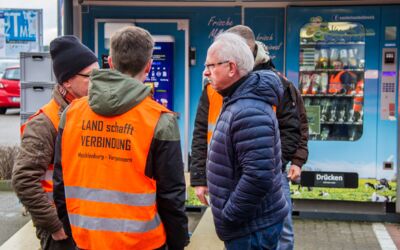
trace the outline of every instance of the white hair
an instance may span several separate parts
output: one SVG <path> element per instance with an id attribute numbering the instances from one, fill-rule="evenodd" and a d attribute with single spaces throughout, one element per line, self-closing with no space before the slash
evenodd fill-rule
<path id="1" fill-rule="evenodd" d="M 240 77 L 244 76 L 251 72 L 254 66 L 254 58 L 252 52 L 247 44 L 245 39 L 236 34 L 226 32 L 222 33 L 216 37 L 212 45 L 208 48 L 208 53 L 213 53 L 221 61 L 231 61 L 236 63 L 239 73 Z"/>

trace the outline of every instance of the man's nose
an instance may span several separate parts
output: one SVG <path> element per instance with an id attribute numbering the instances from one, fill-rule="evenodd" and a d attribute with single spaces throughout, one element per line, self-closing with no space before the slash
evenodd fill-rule
<path id="1" fill-rule="evenodd" d="M 209 76 L 210 75 L 210 71 L 207 69 L 205 69 L 203 73 L 204 76 Z"/>

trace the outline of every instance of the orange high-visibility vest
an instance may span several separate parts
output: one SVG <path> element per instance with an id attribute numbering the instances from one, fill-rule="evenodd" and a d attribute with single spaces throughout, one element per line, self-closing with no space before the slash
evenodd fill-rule
<path id="1" fill-rule="evenodd" d="M 66 120 L 62 140 L 62 169 L 66 199 L 66 206 L 74 240 L 80 249 L 92 249 L 96 250 L 109 249 L 155 249 L 161 247 L 166 241 L 166 234 L 162 223 L 157 211 L 156 198 L 156 181 L 145 175 L 146 162 L 156 126 L 162 113 L 170 111 L 148 97 L 129 111 L 121 115 L 110 117 L 101 116 L 92 111 L 88 103 L 89 98 L 85 97 L 72 102 L 66 113 Z"/>
<path id="2" fill-rule="evenodd" d="M 351 75 L 355 78 L 356 78 L 355 74 L 351 72 L 342 70 L 336 74 L 334 74 L 330 76 L 328 92 L 331 94 L 333 94 L 340 93 L 343 89 L 343 84 L 341 80 L 342 75 L 346 73 L 350 74 Z"/>
<path id="3" fill-rule="evenodd" d="M 363 107 L 363 103 L 364 95 L 363 97 L 364 90 L 363 92 L 364 86 L 364 82 L 363 80 L 359 80 L 356 85 L 356 89 L 355 91 L 357 95 L 354 97 L 353 108 L 354 111 L 361 112 L 361 111 Z"/>
<path id="4" fill-rule="evenodd" d="M 364 91 L 364 82 L 362 79 L 357 82 L 355 92 L 356 90 L 356 94 L 362 94 L 364 93 L 363 89 Z"/>
<path id="5" fill-rule="evenodd" d="M 53 99 L 51 99 L 50 102 L 45 105 L 34 114 L 28 118 L 28 119 L 25 123 L 21 125 L 20 131 L 22 136 L 23 133 L 28 122 L 38 115 L 42 113 L 47 116 L 56 130 L 57 132 L 60 119 L 59 115 L 60 105 Z M 41 177 L 41 182 L 42 186 L 48 197 L 50 201 L 53 201 L 53 180 L 52 182 L 54 167 L 52 162 L 51 164 L 49 164 L 44 176 Z"/>
<path id="6" fill-rule="evenodd" d="M 206 87 L 209 102 L 208 121 L 207 144 L 208 143 L 209 144 L 211 140 L 213 132 L 215 128 L 220 112 L 222 108 L 223 101 L 223 97 L 215 90 L 212 88 L 210 84 L 209 83 Z"/>
<path id="7" fill-rule="evenodd" d="M 342 83 L 340 77 L 346 72 L 344 71 L 340 71 L 339 73 L 331 75 L 330 77 L 329 84 L 328 92 L 331 94 L 341 93 L 339 92 L 341 92 L 343 87 L 342 88 Z"/>

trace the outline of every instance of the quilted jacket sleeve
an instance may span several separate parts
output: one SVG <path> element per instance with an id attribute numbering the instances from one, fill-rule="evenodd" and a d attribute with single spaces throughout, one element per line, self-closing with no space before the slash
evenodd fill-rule
<path id="1" fill-rule="evenodd" d="M 222 212 L 224 220 L 237 223 L 246 220 L 250 217 L 253 216 L 262 199 L 269 193 L 273 191 L 275 175 L 279 173 L 281 165 L 280 160 L 280 153 L 276 153 L 280 148 L 278 125 L 275 115 L 273 113 L 271 106 L 265 106 L 264 109 L 254 107 L 247 108 L 234 115 L 231 125 L 231 130 L 233 149 L 236 156 L 238 166 L 242 173 L 237 185 L 226 204 Z"/>

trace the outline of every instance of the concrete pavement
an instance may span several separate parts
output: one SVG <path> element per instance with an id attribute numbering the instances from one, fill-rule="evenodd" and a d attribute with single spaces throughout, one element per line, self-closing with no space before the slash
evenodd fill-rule
<path id="1" fill-rule="evenodd" d="M 399 224 L 351 222 L 328 221 L 320 220 L 308 220 L 295 218 L 294 223 L 296 240 L 295 245 L 295 249 L 304 250 L 316 249 L 321 250 L 339 249 L 346 250 L 372 250 L 381 249 L 386 250 L 399 249 L 399 245 L 395 246 L 396 238 L 400 235 Z M 215 233 L 210 209 L 207 209 L 191 238 L 191 244 L 185 249 L 192 250 L 220 250 L 224 249 L 223 243 L 218 238 Z M 0 250 L 15 250 L 38 249 L 39 243 L 35 237 L 33 225 L 29 222 L 16 234 L 8 241 L 0 247 Z"/>
<path id="2" fill-rule="evenodd" d="M 372 227 L 372 223 L 347 222 L 312 220 L 298 220 L 294 219 L 295 235 L 295 249 L 303 250 L 316 249 L 349 249 L 347 250 L 361 249 L 366 250 L 381 249 L 377 238 Z"/>
<path id="3" fill-rule="evenodd" d="M 207 210 L 205 211 L 190 240 L 190 245 L 186 248 L 189 250 L 214 250 L 220 249 L 220 250 L 224 249 L 223 241 L 220 241 L 216 234 L 215 229 L 213 222 L 212 216 L 211 209 L 207 208 Z"/>
<path id="4" fill-rule="evenodd" d="M 29 216 L 22 216 L 22 206 L 19 202 L 14 192 L 6 192 L 0 191 L 0 245 L 6 241 L 9 238 L 31 219 Z"/>
<path id="5" fill-rule="evenodd" d="M 357 222 L 330 221 L 320 220 L 314 220 L 298 219 L 294 218 L 295 240 L 295 250 L 309 250 L 313 249 L 324 250 L 336 249 L 349 250 L 377 250 L 375 249 L 391 250 L 400 249 L 400 245 L 396 246 L 395 242 L 399 242 L 400 230 L 398 224 Z M 193 250 L 220 250 L 224 249 L 223 243 L 216 236 L 210 209 L 207 209 L 192 236 L 190 245 L 186 249 Z M 386 235 L 381 232 L 376 232 L 375 227 L 379 227 L 382 230 L 388 234 Z"/>
<path id="6" fill-rule="evenodd" d="M 36 236 L 32 221 L 27 222 L 22 228 L 7 241 L 2 245 L 0 245 L 0 250 L 25 250 L 30 249 L 35 250 L 40 249 L 40 244 Z"/>

